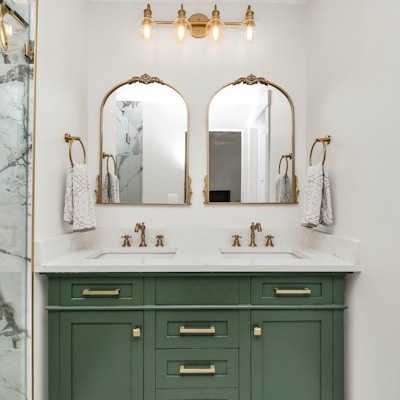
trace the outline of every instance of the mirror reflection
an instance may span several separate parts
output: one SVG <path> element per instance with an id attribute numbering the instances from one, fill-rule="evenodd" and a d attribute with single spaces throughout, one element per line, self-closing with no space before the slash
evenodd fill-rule
<path id="1" fill-rule="evenodd" d="M 188 166 L 188 112 L 185 100 L 173 87 L 159 79 L 146 74 L 139 77 L 134 77 L 113 87 L 104 97 L 100 113 L 100 144 L 99 203 L 150 204 L 190 204 L 190 179 L 187 172 Z"/>
<path id="2" fill-rule="evenodd" d="M 208 112 L 208 174 L 205 181 L 205 203 L 295 203 L 294 142 L 294 108 L 291 98 L 282 88 L 264 79 L 249 75 L 226 85 L 215 94 L 210 102 Z"/>

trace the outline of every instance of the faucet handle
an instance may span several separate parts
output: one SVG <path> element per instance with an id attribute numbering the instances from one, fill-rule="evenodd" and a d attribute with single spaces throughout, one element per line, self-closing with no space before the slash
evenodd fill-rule
<path id="1" fill-rule="evenodd" d="M 162 235 L 157 235 L 156 238 L 157 239 L 156 243 L 156 247 L 163 247 L 164 245 L 164 241 L 163 243 L 164 236 Z"/>
<path id="2" fill-rule="evenodd" d="M 235 247 L 239 247 L 241 246 L 240 241 L 239 239 L 242 238 L 240 235 L 236 234 L 231 236 L 233 237 L 231 238 L 235 238 L 234 239 L 232 246 Z"/>
<path id="3" fill-rule="evenodd" d="M 131 247 L 130 238 L 131 240 L 132 236 L 126 234 L 126 235 L 121 236 L 122 239 L 124 239 L 122 246 L 123 247 Z"/>
<path id="4" fill-rule="evenodd" d="M 268 247 L 274 247 L 273 241 L 271 240 L 275 237 L 272 235 L 266 235 L 265 238 L 267 239 L 266 242 L 265 246 Z"/>

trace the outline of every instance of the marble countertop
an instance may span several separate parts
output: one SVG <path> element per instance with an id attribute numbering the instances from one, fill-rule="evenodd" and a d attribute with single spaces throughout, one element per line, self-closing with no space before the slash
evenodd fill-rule
<path id="1" fill-rule="evenodd" d="M 132 247 L 128 248 L 116 247 L 103 247 L 74 251 L 63 256 L 35 267 L 35 272 L 44 274 L 59 273 L 123 273 L 188 272 L 317 272 L 337 272 L 348 273 L 360 271 L 359 265 L 318 250 L 301 246 L 287 247 L 255 247 L 226 248 L 205 246 L 183 246 L 178 248 L 160 247 Z"/>

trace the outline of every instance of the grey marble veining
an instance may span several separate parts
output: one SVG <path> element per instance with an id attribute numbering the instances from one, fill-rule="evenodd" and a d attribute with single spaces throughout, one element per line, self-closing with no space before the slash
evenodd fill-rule
<path id="1" fill-rule="evenodd" d="M 9 39 L 9 48 L 6 54 L 0 44 L 0 400 L 26 400 L 31 398 L 31 378 L 29 373 L 30 357 L 30 317 L 31 313 L 29 300 L 30 292 L 29 288 L 31 265 L 31 206 L 32 202 L 31 187 L 32 178 L 33 104 L 34 99 L 33 92 L 33 75 L 34 67 L 22 51 L 25 43 L 30 42 L 35 35 L 34 29 L 24 29 L 7 14 L 7 22 L 13 23 L 13 35 Z M 35 0 L 23 0 L 18 2 L 9 2 L 27 20 L 31 17 L 34 22 Z"/>

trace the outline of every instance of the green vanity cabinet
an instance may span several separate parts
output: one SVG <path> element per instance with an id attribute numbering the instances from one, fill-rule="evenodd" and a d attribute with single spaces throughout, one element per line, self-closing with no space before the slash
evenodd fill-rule
<path id="1" fill-rule="evenodd" d="M 334 273 L 158 273 L 125 274 L 49 274 L 49 400 L 137 400 L 343 400 L 343 346 L 344 274 Z"/>

